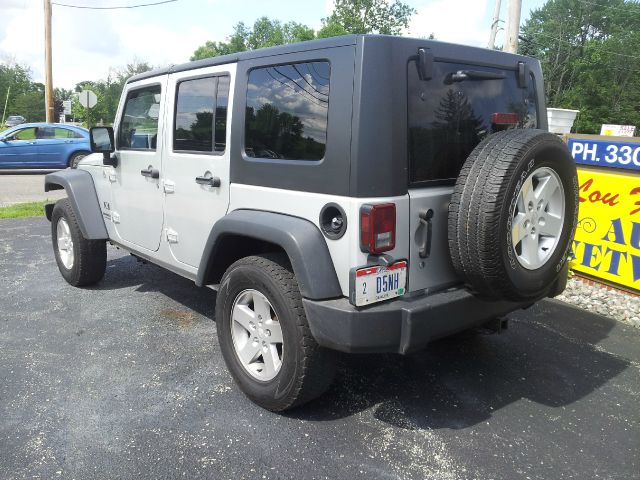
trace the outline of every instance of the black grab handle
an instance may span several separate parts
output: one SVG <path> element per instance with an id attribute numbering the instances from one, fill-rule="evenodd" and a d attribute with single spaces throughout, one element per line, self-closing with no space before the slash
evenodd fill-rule
<path id="1" fill-rule="evenodd" d="M 220 187 L 221 183 L 220 179 L 217 177 L 209 177 L 199 176 L 195 178 L 196 183 L 213 187 Z"/>
<path id="2" fill-rule="evenodd" d="M 141 175 L 147 177 L 155 179 L 159 179 L 160 173 L 158 169 L 154 169 L 151 165 L 146 169 L 144 169 L 140 171 Z"/>
<path id="3" fill-rule="evenodd" d="M 419 212 L 420 223 L 423 228 L 425 228 L 425 232 L 423 236 L 421 244 L 419 247 L 419 258 L 428 258 L 430 254 L 431 247 L 432 229 L 432 220 L 434 213 L 432 209 L 427 209 L 429 210 Z"/>

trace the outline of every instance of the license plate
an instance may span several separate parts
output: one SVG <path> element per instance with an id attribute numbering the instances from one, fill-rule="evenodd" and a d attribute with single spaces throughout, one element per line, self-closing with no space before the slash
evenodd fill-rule
<path id="1" fill-rule="evenodd" d="M 401 296 L 405 293 L 406 283 L 407 265 L 407 261 L 401 261 L 388 266 L 383 266 L 367 267 L 355 271 L 355 306 L 362 306 Z"/>

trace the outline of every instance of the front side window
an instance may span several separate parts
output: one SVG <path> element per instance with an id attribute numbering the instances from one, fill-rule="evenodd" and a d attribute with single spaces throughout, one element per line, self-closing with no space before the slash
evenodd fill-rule
<path id="1" fill-rule="evenodd" d="M 226 121 L 229 89 L 229 76 L 209 77 L 183 81 L 178 84 L 174 132 L 173 149 L 177 151 L 208 152 L 224 152 L 226 143 Z"/>
<path id="2" fill-rule="evenodd" d="M 329 92 L 330 64 L 326 60 L 305 63 L 287 64 L 255 69 L 250 72 L 248 82 L 245 128 L 245 154 L 250 157 L 291 160 L 321 160 L 324 156 L 326 147 Z"/>
<path id="3" fill-rule="evenodd" d="M 37 130 L 34 126 L 30 128 L 27 128 L 19 130 L 10 135 L 9 138 L 11 140 L 36 140 Z"/>
<path id="4" fill-rule="evenodd" d="M 120 149 L 156 150 L 158 127 L 158 122 L 160 110 L 161 87 L 158 85 L 154 85 L 130 91 L 127 95 L 123 116 L 120 123 L 118 134 L 118 145 Z"/>

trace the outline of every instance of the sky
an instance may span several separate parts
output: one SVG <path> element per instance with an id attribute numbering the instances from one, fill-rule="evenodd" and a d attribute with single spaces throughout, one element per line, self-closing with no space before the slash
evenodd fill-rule
<path id="1" fill-rule="evenodd" d="M 321 19 L 329 15 L 333 7 L 333 0 L 178 0 L 171 3 L 143 8 L 112 10 L 95 10 L 68 8 L 54 3 L 87 6 L 121 6 L 151 3 L 158 0 L 53 0 L 52 24 L 53 72 L 54 86 L 71 89 L 81 81 L 104 79 L 108 76 L 110 68 L 119 68 L 134 60 L 145 61 L 157 67 L 186 62 L 197 47 L 209 40 L 224 41 L 233 31 L 233 26 L 241 21 L 250 26 L 261 15 L 284 21 L 297 21 L 318 30 L 322 26 Z M 407 36 L 426 37 L 433 33 L 437 40 L 486 47 L 495 0 L 404 0 L 418 11 L 412 18 Z M 42 0 L 0 0 L 0 61 L 18 63 L 29 67 L 35 81 L 44 82 L 44 17 Z M 522 22 L 528 17 L 531 10 L 544 4 L 546 0 L 523 0 Z M 505 18 L 508 0 L 502 0 L 501 19 Z M 504 31 L 500 31 L 496 43 L 502 44 Z"/>

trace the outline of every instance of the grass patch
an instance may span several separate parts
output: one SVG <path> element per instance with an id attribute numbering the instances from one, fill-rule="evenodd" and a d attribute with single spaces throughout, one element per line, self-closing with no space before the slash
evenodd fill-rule
<path id="1" fill-rule="evenodd" d="M 0 207 L 0 219 L 15 218 L 31 217 L 44 216 L 44 205 L 51 202 L 47 200 L 45 201 L 22 203 L 12 205 L 4 207 Z"/>

